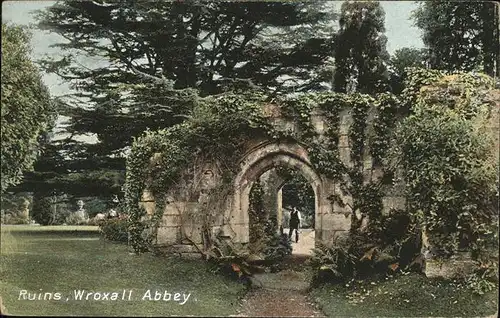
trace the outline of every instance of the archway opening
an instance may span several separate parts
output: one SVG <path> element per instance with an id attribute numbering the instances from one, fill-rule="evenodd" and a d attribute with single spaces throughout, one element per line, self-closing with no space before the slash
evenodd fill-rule
<path id="1" fill-rule="evenodd" d="M 315 221 L 316 217 L 315 194 L 313 189 L 310 184 L 299 171 L 283 167 L 276 169 L 283 181 L 278 189 L 277 196 L 277 204 L 278 208 L 277 212 L 278 226 L 284 233 L 288 234 L 292 242 L 293 254 L 304 255 L 311 255 L 315 245 Z M 297 211 L 298 224 L 291 219 L 293 209 Z M 297 230 L 292 230 L 295 225 Z"/>
<path id="2" fill-rule="evenodd" d="M 311 255 L 315 244 L 316 195 L 310 183 L 298 169 L 280 165 L 269 169 L 260 174 L 249 186 L 248 203 L 249 248 L 252 253 L 263 255 L 272 258 L 288 253 L 300 255 Z M 298 222 L 294 222 L 294 215 Z M 296 209 L 296 213 L 291 212 Z"/>
<path id="3" fill-rule="evenodd" d="M 316 173 L 310 162 L 306 151 L 302 145 L 291 143 L 266 143 L 249 151 L 240 161 L 240 171 L 236 176 L 233 183 L 234 192 L 228 206 L 225 219 L 227 222 L 224 226 L 223 232 L 234 242 L 250 246 L 250 221 L 249 206 L 250 192 L 255 182 L 260 179 L 263 174 L 270 170 L 281 167 L 286 167 L 295 170 L 305 178 L 312 188 L 314 193 L 314 207 L 315 246 L 324 241 L 324 234 L 329 235 L 331 231 L 324 229 L 324 216 L 329 213 L 331 206 L 325 196 L 324 181 L 319 174 Z M 267 192 L 276 195 L 284 184 L 282 179 L 276 186 L 273 191 Z M 280 201 L 275 198 L 273 202 L 277 205 Z M 276 230 L 279 231 L 279 227 L 276 223 Z"/>

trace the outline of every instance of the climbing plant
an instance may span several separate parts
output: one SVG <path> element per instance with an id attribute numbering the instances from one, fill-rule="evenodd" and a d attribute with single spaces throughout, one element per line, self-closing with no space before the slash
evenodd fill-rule
<path id="1" fill-rule="evenodd" d="M 134 141 L 127 163 L 127 174 L 125 188 L 125 195 L 129 218 L 130 243 L 136 252 L 143 252 L 150 248 L 167 201 L 168 193 L 179 187 L 180 182 L 194 178 L 190 173 L 197 158 L 203 157 L 203 161 L 224 163 L 221 168 L 221 175 L 228 184 L 237 171 L 237 162 L 245 148 L 247 141 L 259 138 L 270 140 L 291 139 L 302 144 L 307 148 L 313 166 L 317 172 L 340 182 L 345 190 L 357 196 L 363 196 L 365 191 L 352 188 L 361 186 L 361 181 L 353 182 L 349 188 L 344 175 L 360 176 L 356 171 L 362 168 L 362 153 L 364 148 L 368 110 L 375 104 L 376 97 L 360 94 L 322 93 L 320 94 L 306 94 L 290 98 L 280 98 L 272 102 L 278 105 L 283 117 L 287 117 L 297 123 L 298 129 L 288 131 L 278 129 L 272 125 L 266 116 L 263 105 L 267 104 L 266 96 L 255 94 L 240 95 L 226 94 L 198 99 L 188 120 L 171 128 L 158 131 L 148 131 Z M 353 145 L 351 154 L 355 163 L 354 167 L 345 166 L 337 148 L 339 141 L 340 115 L 342 111 L 350 111 L 353 115 L 353 124 L 348 135 Z M 323 141 L 319 140 L 312 123 L 311 117 L 315 108 L 327 119 Z M 146 188 L 155 200 L 154 214 L 148 216 L 141 204 L 142 194 Z M 390 130 L 378 129 L 380 140 L 386 140 Z M 380 120 L 380 125 L 389 121 L 385 118 Z M 382 104 L 391 99 L 385 95 Z M 381 112 L 382 116 L 393 114 L 389 112 Z M 354 198 L 357 203 L 361 198 Z"/>
<path id="2" fill-rule="evenodd" d="M 352 196 L 352 202 L 345 202 L 337 195 L 330 195 L 331 202 L 343 206 L 351 203 L 352 219 L 351 234 L 361 238 L 352 242 L 357 244 L 356 256 L 370 260 L 376 246 L 380 253 L 387 253 L 392 261 L 407 257 L 404 263 L 410 264 L 412 255 L 403 256 L 405 247 L 418 239 L 421 224 L 429 225 L 433 222 L 445 222 L 447 218 L 434 218 L 433 213 L 458 193 L 440 188 L 439 164 L 447 164 L 450 174 L 456 168 L 441 154 L 462 145 L 469 150 L 469 146 L 486 144 L 472 137 L 454 145 L 444 137 L 472 131 L 469 122 L 483 117 L 477 115 L 473 109 L 490 109 L 476 97 L 492 87 L 487 77 L 476 75 L 462 76 L 462 91 L 452 84 L 441 81 L 444 73 L 409 69 L 406 87 L 400 97 L 385 93 L 373 96 L 358 94 L 326 93 L 307 94 L 291 97 L 282 97 L 269 101 L 266 96 L 256 94 L 236 95 L 230 93 L 198 99 L 188 120 L 169 129 L 146 133 L 134 141 L 128 161 L 125 189 L 129 219 L 130 243 L 136 252 L 147 251 L 150 247 L 170 194 L 188 181 L 193 184 L 190 198 L 185 201 L 197 202 L 198 196 L 195 172 L 198 162 L 218 162 L 223 184 L 230 185 L 238 170 L 238 162 L 250 141 L 258 139 L 273 141 L 291 140 L 304 146 L 314 169 L 317 173 L 335 181 L 343 192 Z M 400 176 L 409 184 L 404 188 L 409 198 L 409 213 L 397 211 L 388 216 L 382 214 L 382 197 L 387 186 L 392 186 Z M 212 216 L 218 212 L 216 206 L 231 194 L 227 186 L 212 190 L 208 198 L 214 204 L 206 204 L 208 208 L 195 212 L 202 215 L 204 237 L 209 241 Z M 265 110 L 269 103 L 279 107 L 280 117 L 286 117 L 296 124 L 295 129 L 284 129 L 272 124 Z M 494 170 L 474 169 L 471 186 L 494 185 L 494 180 L 482 173 Z M 480 157 L 487 152 L 477 150 L 470 161 L 463 162 L 459 152 L 452 158 L 465 167 L 479 167 Z M 143 190 L 149 190 L 155 202 L 154 212 L 149 216 L 141 205 Z M 317 113 L 326 119 L 322 136 L 317 135 L 312 119 Z M 451 147 L 440 149 L 427 133 L 441 128 L 450 130 L 434 136 Z M 454 205 L 469 213 L 479 206 L 457 198 Z M 396 224 L 404 224 L 404 230 L 396 236 L 386 231 Z M 436 185 L 434 193 L 420 192 L 431 178 Z M 380 178 L 369 178 L 373 166 L 384 172 Z M 352 121 L 348 127 L 340 124 L 348 112 Z M 489 195 L 481 204 L 488 205 L 494 197 Z M 444 115 L 458 120 L 459 125 L 452 124 Z M 437 206 L 433 201 L 438 193 L 442 199 Z M 430 169 L 420 170 L 418 164 L 425 164 Z M 203 249 L 212 247 L 211 242 L 205 242 Z M 364 219 L 369 219 L 368 227 L 363 228 Z M 485 224 L 488 218 L 476 224 Z M 420 124 L 419 118 L 428 120 Z M 394 142 L 399 148 L 390 147 Z M 480 192 L 466 192 L 476 195 Z"/>
<path id="3" fill-rule="evenodd" d="M 258 179 L 252 187 L 249 196 L 249 221 L 250 225 L 249 234 L 249 243 L 252 245 L 259 245 L 263 240 L 265 236 L 265 224 L 267 223 L 269 215 L 265 209 L 263 199 L 264 191 Z"/>
<path id="4" fill-rule="evenodd" d="M 426 228 L 434 254 L 438 257 L 449 257 L 460 251 L 474 251 L 473 256 L 478 257 L 481 251 L 498 241 L 497 219 L 498 215 L 498 163 L 494 155 L 498 152 L 488 130 L 492 120 L 495 121 L 494 101 L 488 100 L 489 94 L 494 87 L 494 80 L 484 75 L 471 73 L 446 75 L 434 80 L 433 84 L 419 88 L 419 93 L 410 98 L 414 101 L 411 115 L 405 118 L 397 127 L 390 157 L 401 172 L 406 184 L 405 191 L 410 215 L 422 214 L 422 226 Z"/>
<path id="5" fill-rule="evenodd" d="M 234 163 L 243 149 L 243 143 L 252 136 L 258 136 L 270 130 L 261 113 L 262 96 L 248 96 L 227 94 L 198 100 L 190 119 L 171 128 L 157 131 L 148 131 L 133 142 L 131 153 L 127 160 L 127 173 L 124 187 L 127 210 L 129 217 L 130 244 L 136 252 L 142 252 L 149 249 L 157 226 L 164 210 L 168 192 L 178 186 L 181 179 L 189 179 L 186 173 L 193 164 L 196 158 L 202 156 L 207 160 L 218 161 L 225 163 L 223 175 L 226 179 L 234 174 Z M 148 189 L 155 199 L 155 205 L 154 213 L 148 216 L 145 210 L 140 204 L 144 189 Z"/>

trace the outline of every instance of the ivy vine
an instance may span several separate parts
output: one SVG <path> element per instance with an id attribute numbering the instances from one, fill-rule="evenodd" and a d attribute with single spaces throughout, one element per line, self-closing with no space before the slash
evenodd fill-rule
<path id="1" fill-rule="evenodd" d="M 166 205 L 166 194 L 176 189 L 181 181 L 191 179 L 186 173 L 193 165 L 196 159 L 201 157 L 208 162 L 221 162 L 221 175 L 224 183 L 230 184 L 239 169 L 237 163 L 243 153 L 248 142 L 256 139 L 279 140 L 290 140 L 305 145 L 313 167 L 317 173 L 325 176 L 339 183 L 344 191 L 352 195 L 356 206 L 361 208 L 370 215 L 381 214 L 381 193 L 376 186 L 367 186 L 363 184 L 363 153 L 366 142 L 372 142 L 375 146 L 370 147 L 372 156 L 380 160 L 384 155 L 394 122 L 394 117 L 398 110 L 399 100 L 394 96 L 387 94 L 372 96 L 360 94 L 318 93 L 278 99 L 272 103 L 279 106 L 281 117 L 290 119 L 298 128 L 293 131 L 281 130 L 272 125 L 262 106 L 270 103 L 263 95 L 241 95 L 229 94 L 200 98 L 196 102 L 190 118 L 184 122 L 171 128 L 154 132 L 148 131 L 134 141 L 127 163 L 126 185 L 124 186 L 130 233 L 129 242 L 136 252 L 144 252 L 150 249 Z M 349 112 L 353 120 L 348 133 L 353 169 L 341 160 L 338 148 L 342 110 Z M 155 208 L 153 215 L 148 215 L 141 204 L 142 196 L 146 188 L 155 200 Z M 322 139 L 318 135 L 314 126 L 313 111 L 317 111 L 326 120 Z M 367 119 L 370 108 L 376 112 L 374 127 L 375 136 L 367 137 Z M 365 199 L 377 197 L 374 204 L 368 204 Z M 350 182 L 346 181 L 346 176 L 350 177 Z"/>

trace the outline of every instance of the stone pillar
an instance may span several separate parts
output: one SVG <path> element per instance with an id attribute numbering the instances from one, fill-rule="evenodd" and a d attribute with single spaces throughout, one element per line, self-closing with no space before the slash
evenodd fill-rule
<path id="1" fill-rule="evenodd" d="M 274 217 L 276 221 L 276 231 L 279 231 L 279 226 L 283 223 L 282 190 L 282 185 L 285 180 L 279 175 L 275 169 L 271 169 L 263 174 L 260 178 L 261 184 L 264 190 L 264 205 L 266 209 L 269 213 L 269 217 Z"/>
<path id="2" fill-rule="evenodd" d="M 263 190 L 263 197 L 262 197 L 264 212 L 266 214 L 264 218 L 267 220 L 272 217 L 277 217 L 277 192 L 274 185 L 275 180 L 277 176 L 273 168 L 260 176 L 259 180 Z"/>

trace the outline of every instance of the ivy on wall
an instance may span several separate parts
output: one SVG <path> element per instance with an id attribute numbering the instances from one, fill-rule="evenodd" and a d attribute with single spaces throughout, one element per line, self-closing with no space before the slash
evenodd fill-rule
<path id="1" fill-rule="evenodd" d="M 148 131 L 134 141 L 127 163 L 127 175 L 125 189 L 129 219 L 130 243 L 136 252 L 142 252 L 149 249 L 155 236 L 155 232 L 165 208 L 166 194 L 178 187 L 180 180 L 186 179 L 186 173 L 192 165 L 195 158 L 203 156 L 206 161 L 225 162 L 222 173 L 226 182 L 230 182 L 238 170 L 236 163 L 245 150 L 246 142 L 260 138 L 275 140 L 291 139 L 306 145 L 313 166 L 318 173 L 343 183 L 346 190 L 362 196 L 364 191 L 354 191 L 345 184 L 345 173 L 352 173 L 352 169 L 341 162 L 338 149 L 340 117 L 341 110 L 351 110 L 354 122 L 349 135 L 354 145 L 352 154 L 356 163 L 355 167 L 359 168 L 363 149 L 367 111 L 375 103 L 376 99 L 367 95 L 357 94 L 321 93 L 323 94 L 307 94 L 292 98 L 283 98 L 276 101 L 280 108 L 283 117 L 291 119 L 299 128 L 294 131 L 275 130 L 265 115 L 262 107 L 266 102 L 265 96 L 257 95 L 249 95 L 245 96 L 228 94 L 200 99 L 196 103 L 191 118 L 184 123 L 168 129 L 154 132 Z M 313 108 L 319 110 L 327 121 L 324 139 L 319 140 L 312 123 Z M 146 218 L 146 212 L 140 204 L 144 189 L 148 189 L 155 199 L 155 211 L 152 216 Z M 385 135 L 390 130 L 379 130 Z M 379 139 L 386 140 L 384 135 Z M 363 183 L 359 181 L 356 186 Z"/>
<path id="2" fill-rule="evenodd" d="M 397 127 L 389 156 L 402 172 L 406 185 L 405 192 L 409 206 L 408 212 L 412 215 L 422 214 L 422 225 L 426 228 L 435 257 L 447 258 L 461 251 L 472 251 L 475 258 L 479 260 L 481 252 L 498 242 L 498 164 L 495 159 L 494 143 L 487 130 L 493 111 L 498 111 L 498 107 L 487 98 L 494 87 L 494 81 L 486 75 L 468 73 L 446 75 L 434 80 L 431 85 L 421 88 L 418 95 L 413 98 L 414 104 L 411 115 L 406 117 Z"/>
<path id="3" fill-rule="evenodd" d="M 353 196 L 352 210 L 359 212 L 370 219 L 370 227 L 364 238 L 384 244 L 395 254 L 401 253 L 398 248 L 408 237 L 403 234 L 397 238 L 392 237 L 388 244 L 387 223 L 382 214 L 383 178 L 372 182 L 363 182 L 364 158 L 368 153 L 373 158 L 374 164 L 384 169 L 387 176 L 392 177 L 394 170 L 406 168 L 389 160 L 387 155 L 394 154 L 391 144 L 404 141 L 393 138 L 398 122 L 419 111 L 424 98 L 435 98 L 440 95 L 421 93 L 444 78 L 440 71 L 414 69 L 409 71 L 408 80 L 401 96 L 396 96 L 386 93 L 373 96 L 358 94 L 324 93 L 302 95 L 291 98 L 280 98 L 272 103 L 279 105 L 281 116 L 294 122 L 299 129 L 293 131 L 277 130 L 265 115 L 263 106 L 268 103 L 266 96 L 225 94 L 198 99 L 190 118 L 182 124 L 168 129 L 154 132 L 148 131 L 134 142 L 127 163 L 127 175 L 125 187 L 125 195 L 129 218 L 130 244 L 136 252 L 143 252 L 150 248 L 155 236 L 155 231 L 163 214 L 166 202 L 166 194 L 177 189 L 182 182 L 193 177 L 186 173 L 193 170 L 196 158 L 209 162 L 221 162 L 221 175 L 225 184 L 230 185 L 239 168 L 237 163 L 245 151 L 248 142 L 256 139 L 279 140 L 292 140 L 305 146 L 313 167 L 317 173 L 338 182 L 342 190 Z M 451 98 L 455 98 L 454 105 L 464 110 L 464 120 L 468 119 L 467 111 L 476 100 L 471 92 L 489 80 L 481 76 L 473 76 L 460 85 L 466 88 L 463 94 L 444 96 L 442 100 L 425 100 L 425 103 L 444 105 Z M 348 133 L 352 166 L 344 165 L 339 152 L 341 114 L 345 110 L 350 112 L 352 120 Z M 156 205 L 154 214 L 148 218 L 140 203 L 144 189 L 148 189 L 155 199 Z M 327 121 L 322 139 L 317 135 L 312 123 L 313 110 L 318 111 Z M 415 206 L 409 206 L 413 209 L 407 216 L 413 224 L 423 216 Z M 406 188 L 410 200 L 418 200 L 416 187 Z M 362 226 L 357 216 L 352 215 L 354 232 Z M 226 191 L 220 195 L 212 195 L 221 202 L 231 191 Z M 411 144 L 413 135 L 408 131 L 405 140 Z M 339 197 L 332 196 L 332 200 L 342 205 Z M 413 175 L 406 174 L 406 179 L 412 180 Z M 373 119 L 367 120 L 371 114 Z"/>
<path id="4" fill-rule="evenodd" d="M 124 187 L 127 210 L 129 216 L 130 244 L 136 252 L 143 252 L 149 250 L 155 235 L 155 231 L 163 214 L 168 193 L 180 185 L 181 180 L 189 179 L 185 172 L 191 170 L 195 159 L 202 156 L 208 161 L 222 161 L 225 165 L 222 175 L 223 179 L 227 181 L 234 175 L 235 163 L 244 149 L 244 142 L 261 135 L 266 135 L 269 126 L 262 114 L 262 96 L 228 95 L 199 99 L 196 104 L 190 119 L 181 124 L 168 129 L 157 131 L 148 131 L 133 142 L 131 153 L 127 159 L 127 167 L 126 182 Z M 152 216 L 147 216 L 145 209 L 140 205 L 144 189 L 148 189 L 155 201 L 155 208 Z"/>

